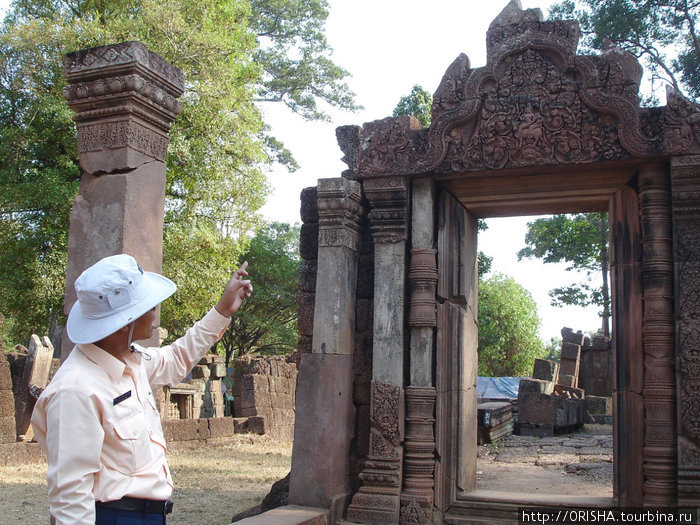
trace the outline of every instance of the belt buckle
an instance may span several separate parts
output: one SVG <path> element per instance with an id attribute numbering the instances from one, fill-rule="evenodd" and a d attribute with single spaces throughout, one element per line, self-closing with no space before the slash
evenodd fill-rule
<path id="1" fill-rule="evenodd" d="M 163 514 L 166 515 L 172 513 L 173 509 L 173 501 L 169 500 L 167 500 L 164 505 Z"/>

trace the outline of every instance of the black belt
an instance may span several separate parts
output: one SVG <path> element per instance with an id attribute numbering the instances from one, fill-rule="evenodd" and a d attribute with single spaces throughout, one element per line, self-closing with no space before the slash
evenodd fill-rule
<path id="1" fill-rule="evenodd" d="M 173 502 L 169 500 L 164 501 L 160 500 L 151 500 L 135 498 L 125 496 L 119 500 L 110 501 L 104 502 L 96 501 L 96 505 L 100 507 L 136 512 L 154 514 L 166 515 L 172 512 L 173 508 Z"/>

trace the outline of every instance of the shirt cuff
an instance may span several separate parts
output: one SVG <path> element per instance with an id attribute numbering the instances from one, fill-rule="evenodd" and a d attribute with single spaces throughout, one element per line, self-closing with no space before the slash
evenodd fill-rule
<path id="1" fill-rule="evenodd" d="M 227 328 L 231 321 L 231 317 L 226 317 L 221 315 L 213 306 L 206 315 L 202 318 L 200 322 L 204 328 L 208 329 L 215 333 L 221 333 Z"/>

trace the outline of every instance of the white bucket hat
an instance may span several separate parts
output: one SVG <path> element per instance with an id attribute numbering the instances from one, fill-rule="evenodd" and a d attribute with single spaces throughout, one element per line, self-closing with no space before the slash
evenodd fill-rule
<path id="1" fill-rule="evenodd" d="M 103 258 L 83 272 L 74 283 L 78 299 L 69 313 L 66 327 L 69 339 L 76 344 L 92 343 L 101 340 L 134 321 L 173 294 L 177 288 L 171 280 L 156 273 L 144 271 L 130 255 L 121 254 Z"/>

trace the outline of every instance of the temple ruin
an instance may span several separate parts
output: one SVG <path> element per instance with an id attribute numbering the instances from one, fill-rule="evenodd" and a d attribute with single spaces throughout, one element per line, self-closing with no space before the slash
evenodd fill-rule
<path id="1" fill-rule="evenodd" d="M 300 312 L 313 313 L 313 322 L 300 323 L 300 364 L 289 504 L 322 510 L 331 522 L 419 524 L 516 523 L 518 507 L 700 506 L 700 298 L 700 107 L 669 90 L 665 107 L 640 108 L 638 94 L 642 69 L 633 56 L 608 43 L 597 56 L 576 55 L 580 29 L 575 21 L 543 21 L 540 10 L 524 10 L 513 0 L 488 28 L 486 65 L 472 70 L 467 55 L 460 55 L 448 68 L 434 96 L 431 127 L 422 129 L 413 117 L 388 118 L 336 130 L 348 169 L 338 178 L 323 179 L 302 193 L 302 274 L 300 278 Z M 487 493 L 476 488 L 477 260 L 476 256 L 477 218 L 603 210 L 609 213 L 613 302 L 613 498 Z"/>
<path id="2" fill-rule="evenodd" d="M 638 93 L 642 70 L 635 57 L 607 43 L 598 55 L 576 55 L 580 29 L 575 21 L 543 21 L 539 10 L 524 10 L 513 0 L 488 28 L 486 66 L 473 69 L 464 53 L 449 66 L 434 96 L 431 127 L 423 128 L 411 117 L 390 118 L 336 130 L 348 169 L 340 177 L 321 180 L 302 195 L 299 365 L 289 505 L 249 519 L 248 523 L 466 524 L 517 522 L 519 507 L 700 506 L 700 107 L 669 90 L 665 107 L 639 108 Z M 613 498 L 487 492 L 476 488 L 477 414 L 477 218 L 603 210 L 609 213 L 613 312 Z M 183 74 L 136 42 L 72 53 L 66 60 L 66 99 L 76 113 L 80 159 L 84 173 L 71 221 L 66 308 L 73 304 L 72 282 L 82 269 L 105 255 L 129 251 L 149 270 L 159 271 L 168 127 L 179 112 Z M 180 415 L 194 409 L 185 390 L 170 392 L 169 408 Z M 3 426 L 16 433 L 9 408 L 2 413 Z M 6 366 L 0 390 L 9 399 Z"/>

